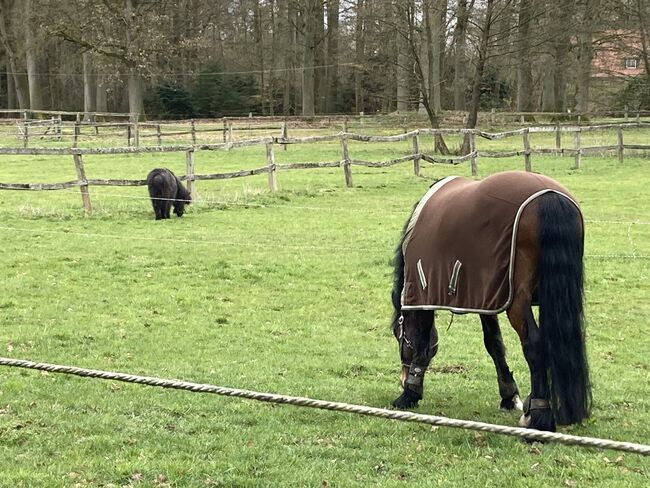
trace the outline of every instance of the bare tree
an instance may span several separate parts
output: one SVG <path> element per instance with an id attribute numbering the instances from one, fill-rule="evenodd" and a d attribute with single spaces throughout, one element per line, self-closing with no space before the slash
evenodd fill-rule
<path id="1" fill-rule="evenodd" d="M 366 0 L 357 0 L 356 5 L 355 36 L 355 75 L 354 79 L 355 89 L 355 110 L 358 114 L 365 111 L 364 99 L 365 95 L 364 90 L 364 77 L 365 73 L 363 67 L 365 63 L 365 4 Z"/>
<path id="2" fill-rule="evenodd" d="M 15 92 L 18 103 L 20 109 L 27 108 L 27 101 L 21 85 L 21 81 L 18 75 L 18 70 L 16 64 L 16 57 L 13 49 L 10 40 L 6 23 L 6 19 L 8 10 L 7 5 L 4 0 L 0 0 L 0 36 L 7 56 L 9 68 L 11 72 L 11 78 L 13 82 L 13 88 Z"/>
<path id="3" fill-rule="evenodd" d="M 315 71 L 314 67 L 316 56 L 317 35 L 316 31 L 317 27 L 316 17 L 318 0 L 304 0 L 302 13 L 303 25 L 303 48 L 302 83 L 302 116 L 313 116 L 315 113 Z"/>
<path id="4" fill-rule="evenodd" d="M 490 31 L 495 18 L 495 5 L 498 0 L 486 0 L 486 9 L 481 24 L 476 26 L 480 32 L 480 36 L 478 48 L 478 58 L 474 75 L 472 86 L 471 98 L 467 118 L 466 128 L 475 128 L 478 120 L 478 111 L 480 102 L 481 84 L 486 64 L 489 54 L 488 50 L 490 45 Z M 470 144 L 469 135 L 467 134 L 464 139 L 461 153 L 466 154 L 470 152 Z"/>
<path id="5" fill-rule="evenodd" d="M 592 74 L 591 69 L 594 49 L 593 43 L 594 32 L 598 21 L 601 0 L 583 0 L 579 5 L 581 18 L 582 22 L 579 28 L 578 36 L 578 65 L 577 88 L 577 110 L 581 112 L 587 112 L 589 109 L 589 99 L 591 79 Z"/>
<path id="6" fill-rule="evenodd" d="M 535 17 L 534 4 L 533 0 L 520 0 L 518 11 L 517 38 L 517 111 L 524 112 L 532 112 L 534 100 L 533 97 L 532 55 L 531 44 L 532 24 Z"/>
<path id="7" fill-rule="evenodd" d="M 456 24 L 453 37 L 454 51 L 454 110 L 465 110 L 466 106 L 466 74 L 465 65 L 467 62 L 467 28 L 470 14 L 474 4 L 474 0 L 457 0 Z"/>
<path id="8" fill-rule="evenodd" d="M 339 0 L 329 0 L 327 3 L 327 77 L 326 112 L 333 113 L 338 106 L 338 82 L 339 72 L 338 68 L 339 58 L 339 11 L 340 7 Z"/>
<path id="9" fill-rule="evenodd" d="M 23 5 L 23 28 L 25 36 L 25 48 L 26 66 L 28 82 L 30 105 L 30 109 L 39 110 L 43 108 L 42 98 L 39 74 L 37 64 L 37 51 L 32 20 L 32 0 L 24 0 Z"/>

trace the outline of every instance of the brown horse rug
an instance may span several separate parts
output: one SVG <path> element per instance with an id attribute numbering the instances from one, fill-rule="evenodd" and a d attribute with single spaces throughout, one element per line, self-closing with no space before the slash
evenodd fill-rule
<path id="1" fill-rule="evenodd" d="M 520 217 L 526 206 L 545 193 L 554 192 L 561 194 L 577 205 L 568 190 L 553 180 L 542 175 L 524 172 L 513 171 L 498 173 L 480 181 L 454 176 L 448 177 L 434 184 L 417 205 L 408 224 L 402 246 L 405 262 L 405 281 L 402 296 L 402 310 L 448 310 L 458 313 L 473 312 L 487 314 L 497 314 L 509 306 L 513 296 L 512 287 L 516 237 Z"/>

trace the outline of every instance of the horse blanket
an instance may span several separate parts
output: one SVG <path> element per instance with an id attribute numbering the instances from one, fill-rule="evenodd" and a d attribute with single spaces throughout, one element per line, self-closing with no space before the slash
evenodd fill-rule
<path id="1" fill-rule="evenodd" d="M 475 312 L 485 314 L 496 314 L 508 308 L 513 296 L 512 288 L 517 234 L 519 220 L 526 206 L 545 193 L 556 192 L 578 205 L 567 189 L 555 181 L 542 175 L 516 171 L 495 174 L 481 181 L 452 176 L 435 183 L 417 205 L 407 226 L 402 246 L 405 261 L 404 274 L 405 281 L 401 299 L 403 310 L 449 310 L 456 313 Z"/>

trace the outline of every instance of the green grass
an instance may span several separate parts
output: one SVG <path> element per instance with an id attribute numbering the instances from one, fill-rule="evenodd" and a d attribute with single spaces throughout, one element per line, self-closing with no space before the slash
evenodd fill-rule
<path id="1" fill-rule="evenodd" d="M 409 163 L 386 169 L 353 167 L 354 188 L 346 190 L 341 168 L 278 172 L 279 193 L 269 195 L 265 175 L 239 180 L 197 183 L 198 199 L 183 218 L 155 223 L 145 188 L 91 187 L 94 215 L 84 217 L 78 190 L 47 192 L 0 192 L 0 237 L 3 278 L 0 282 L 0 350 L 6 356 L 384 407 L 399 394 L 397 347 L 389 328 L 393 249 L 412 206 L 434 180 L 451 173 L 469 175 L 469 166 L 423 165 L 423 178 L 414 177 Z M 512 438 L 177 391 L 4 368 L 0 370 L 0 486 L 422 486 L 646 486 L 650 481 L 650 460 L 638 456 L 550 444 L 531 446 Z M 571 170 L 572 158 L 533 157 L 533 168 L 559 180 L 578 197 L 586 219 L 586 305 L 588 345 L 595 400 L 592 420 L 563 432 L 644 443 L 650 442 L 649 358 L 650 219 L 648 159 L 629 155 L 621 167 L 614 158 L 584 157 L 581 170 Z M 449 313 L 438 317 L 441 343 L 419 412 L 516 426 L 518 414 L 500 412 L 494 368 L 484 349 L 478 316 L 457 316 L 449 329 Z M 184 173 L 184 154 L 91 156 L 83 158 L 89 178 L 143 178 L 151 167 L 164 165 Z M 5 157 L 0 164 L 0 182 L 54 182 L 75 179 L 71 157 Z M 264 165 L 264 147 L 224 152 L 197 152 L 197 172 L 222 172 Z M 276 149 L 276 162 L 335 160 L 341 157 L 337 143 Z M 350 144 L 354 159 L 380 160 L 404 155 L 411 147 L 406 144 Z M 530 389 L 527 368 L 513 330 L 502 320 L 511 365 L 524 395 Z M 522 158 L 478 161 L 481 177 L 503 169 L 523 168 Z M 490 143 L 498 149 L 520 146 L 518 139 Z"/>

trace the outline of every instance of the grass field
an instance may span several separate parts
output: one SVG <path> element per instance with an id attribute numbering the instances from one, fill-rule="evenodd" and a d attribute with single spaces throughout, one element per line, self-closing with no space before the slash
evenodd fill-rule
<path id="1" fill-rule="evenodd" d="M 269 195 L 265 175 L 238 180 L 197 183 L 198 199 L 183 217 L 155 223 L 145 188 L 91 187 L 94 215 L 84 217 L 78 190 L 47 192 L 0 192 L 0 238 L 3 278 L 0 283 L 0 355 L 383 407 L 399 395 L 397 346 L 389 329 L 393 249 L 412 206 L 434 180 L 449 174 L 469 175 L 469 166 L 423 166 L 423 178 L 414 177 L 409 163 L 387 169 L 353 168 L 354 189 L 346 189 L 341 168 L 278 173 L 279 193 Z M 548 444 L 529 445 L 512 438 L 206 395 L 4 368 L 0 370 L 0 486 L 58 487 L 81 486 L 468 486 L 647 486 L 650 482 L 650 459 L 633 455 Z M 563 182 L 581 202 L 586 220 L 586 296 L 587 340 L 594 392 L 593 419 L 563 432 L 644 443 L 650 442 L 650 202 L 650 166 L 646 157 L 628 155 L 622 167 L 614 157 L 584 157 L 581 170 L 571 170 L 572 158 L 533 157 L 533 168 Z M 484 349 L 478 316 L 457 316 L 449 328 L 450 314 L 438 315 L 441 347 L 428 376 L 419 412 L 516 426 L 518 414 L 501 412 L 493 364 Z M 162 165 L 184 174 L 184 154 L 84 157 L 88 178 L 143 178 L 151 168 Z M 70 156 L 1 157 L 1 182 L 54 182 L 75 179 Z M 228 171 L 264 165 L 264 147 L 222 153 L 197 152 L 197 173 Z M 276 162 L 329 161 L 341 158 L 337 143 L 276 149 Z M 523 394 L 530 388 L 526 365 L 513 330 L 501 320 L 510 362 Z M 409 153 L 410 144 L 354 144 L 349 151 L 358 159 L 381 160 Z M 520 158 L 479 161 L 480 176 L 524 166 Z M 533 144 L 551 146 L 553 142 L 533 139 Z"/>

